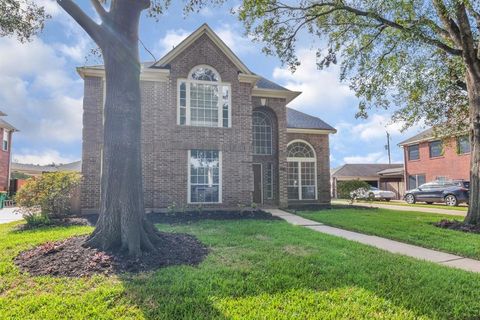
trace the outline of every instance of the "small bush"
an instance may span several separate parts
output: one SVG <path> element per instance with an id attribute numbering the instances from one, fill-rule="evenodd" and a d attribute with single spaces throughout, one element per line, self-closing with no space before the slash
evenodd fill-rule
<path id="1" fill-rule="evenodd" d="M 39 177 L 29 179 L 26 183 L 17 193 L 15 197 L 15 201 L 19 207 L 19 211 L 23 216 L 27 222 L 37 223 L 39 221 L 45 222 L 51 218 L 58 218 L 69 214 L 71 207 L 71 197 L 80 183 L 81 176 L 75 172 L 54 172 L 52 173 L 46 173 Z"/>
<path id="2" fill-rule="evenodd" d="M 350 194 L 351 192 L 361 188 L 369 189 L 370 185 L 366 182 L 365 181 L 361 181 L 357 179 L 357 180 L 342 181 L 338 181 L 337 184 L 337 193 L 339 198 L 346 199 L 351 199 Z"/>

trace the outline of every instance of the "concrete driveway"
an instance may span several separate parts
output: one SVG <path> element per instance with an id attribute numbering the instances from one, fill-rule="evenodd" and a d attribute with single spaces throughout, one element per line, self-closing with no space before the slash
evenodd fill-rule
<path id="1" fill-rule="evenodd" d="M 439 208 L 434 208 L 417 206 L 413 205 L 411 206 L 399 205 L 395 205 L 395 201 L 391 201 L 391 204 L 384 204 L 376 203 L 373 201 L 368 203 L 360 202 L 355 202 L 352 206 L 358 206 L 376 208 L 388 209 L 402 211 L 413 211 L 429 213 L 444 214 L 448 215 L 461 216 L 466 216 L 467 212 L 468 211 L 464 211 L 448 209 L 446 206 L 445 209 Z M 332 204 L 351 205 L 348 200 L 340 200 L 336 199 L 332 200 Z"/>
<path id="2" fill-rule="evenodd" d="M 14 212 L 17 208 L 15 207 L 13 208 L 6 208 L 0 209 L 0 224 L 8 223 L 11 222 L 21 220 L 23 219 L 21 215 L 19 214 L 15 214 Z"/>

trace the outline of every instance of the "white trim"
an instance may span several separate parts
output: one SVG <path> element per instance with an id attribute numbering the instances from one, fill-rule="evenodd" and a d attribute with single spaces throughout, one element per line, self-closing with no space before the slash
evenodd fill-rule
<path id="1" fill-rule="evenodd" d="M 218 86 L 219 94 L 217 105 L 217 125 L 212 128 L 224 128 L 224 129 L 232 127 L 232 93 L 231 84 L 227 82 L 221 82 L 203 81 L 180 78 L 177 81 L 177 119 L 176 121 L 177 125 L 180 125 L 180 86 L 182 82 L 186 82 L 186 119 L 185 126 L 206 127 L 211 128 L 212 126 L 191 125 L 191 103 L 190 98 L 191 84 L 194 83 L 205 84 L 214 86 Z M 227 87 L 229 92 L 228 97 L 228 123 L 227 127 L 223 127 L 223 88 Z"/>
<path id="2" fill-rule="evenodd" d="M 222 178 L 223 158 L 222 151 L 218 150 L 204 149 L 197 149 L 195 150 L 210 151 L 218 151 L 219 155 L 218 157 L 219 165 L 219 178 L 218 189 L 219 191 L 218 202 L 191 202 L 191 169 L 190 165 L 191 155 L 191 149 L 189 149 L 187 155 L 188 156 L 187 163 L 187 204 L 197 205 L 208 204 L 222 204 L 223 200 L 223 176 Z"/>
<path id="3" fill-rule="evenodd" d="M 261 199 L 261 203 L 259 204 L 263 204 L 264 203 L 263 188 L 264 187 L 263 184 L 263 164 L 261 163 L 252 163 L 252 171 L 254 165 L 260 165 L 260 187 Z"/>
<path id="4" fill-rule="evenodd" d="M 287 128 L 287 133 L 292 133 L 311 134 L 315 134 L 322 135 L 329 134 L 333 134 L 337 133 L 337 130 L 335 129 L 331 130 L 325 129 L 312 129 L 294 128 Z"/>
<path id="5" fill-rule="evenodd" d="M 298 165 L 298 191 L 299 199 L 286 199 L 291 201 L 300 200 L 311 200 L 313 199 L 302 199 L 302 185 L 301 174 L 302 162 L 314 162 L 315 188 L 315 198 L 314 200 L 318 200 L 318 182 L 317 161 L 317 157 L 316 152 L 313 146 L 308 142 L 304 140 L 300 139 L 295 139 L 290 141 L 287 145 L 287 151 L 289 145 L 293 143 L 298 142 L 303 143 L 309 146 L 313 152 L 314 158 L 297 158 L 287 157 L 287 166 L 289 162 L 296 162 Z M 287 173 L 287 181 L 288 179 L 288 171 Z M 288 182 L 287 187 L 288 189 Z"/>
<path id="6" fill-rule="evenodd" d="M 249 83 L 253 85 L 256 85 L 256 82 L 261 79 L 261 77 L 257 75 L 240 73 L 239 72 L 238 77 L 239 82 L 245 83 Z"/>
<path id="7" fill-rule="evenodd" d="M 159 61 L 155 62 L 154 66 L 163 66 L 169 63 L 182 52 L 186 49 L 199 38 L 205 33 L 234 64 L 242 73 L 246 74 L 251 75 L 252 73 L 246 66 L 233 52 L 218 36 L 207 24 L 203 24 L 203 25 L 191 34 L 173 49 L 160 59 Z"/>
<path id="8" fill-rule="evenodd" d="M 166 69 L 141 68 L 140 79 L 142 81 L 169 81 L 170 70 Z M 105 78 L 105 71 L 103 66 L 97 68 L 89 67 L 79 67 L 76 69 L 78 74 L 84 79 L 86 77 L 96 77 Z"/>
<path id="9" fill-rule="evenodd" d="M 282 90 L 266 89 L 255 87 L 252 90 L 251 96 L 259 97 L 274 98 L 282 98 L 286 99 L 287 104 L 297 97 L 302 93 L 298 91 Z"/>

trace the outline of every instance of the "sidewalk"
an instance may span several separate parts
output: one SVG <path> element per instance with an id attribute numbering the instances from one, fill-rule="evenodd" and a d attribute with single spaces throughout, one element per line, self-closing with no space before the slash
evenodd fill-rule
<path id="1" fill-rule="evenodd" d="M 14 212 L 17 208 L 13 207 L 15 208 L 6 208 L 0 209 L 0 224 L 8 223 L 11 222 L 21 220 L 23 219 L 21 215 L 19 214 L 15 214 Z"/>
<path id="2" fill-rule="evenodd" d="M 321 223 L 314 221 L 277 209 L 264 209 L 269 213 L 286 221 L 294 225 L 306 227 L 315 231 L 335 236 L 354 241 L 381 249 L 386 251 L 436 263 L 441 265 L 460 269 L 473 272 L 480 272 L 480 261 L 459 256 L 412 245 L 376 236 L 367 235 L 338 228 L 327 226 Z"/>
<path id="3" fill-rule="evenodd" d="M 392 204 L 380 204 L 373 202 L 368 203 L 358 202 L 353 203 L 355 204 L 350 204 L 350 201 L 346 200 L 332 200 L 332 204 L 336 204 L 357 206 L 386 209 L 402 211 L 413 211 L 429 213 L 441 214 L 461 216 L 466 216 L 467 211 L 454 210 L 448 209 L 434 208 L 414 206 L 409 206 L 395 205 L 393 201 Z"/>

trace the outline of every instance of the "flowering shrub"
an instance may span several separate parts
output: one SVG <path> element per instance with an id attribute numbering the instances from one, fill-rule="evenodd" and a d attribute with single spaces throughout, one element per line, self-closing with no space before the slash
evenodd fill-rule
<path id="1" fill-rule="evenodd" d="M 49 218 L 56 217 L 61 217 L 69 214 L 71 207 L 71 197 L 80 183 L 81 175 L 75 172 L 53 172 L 51 173 L 44 173 L 41 177 L 30 178 L 17 193 L 15 197 L 15 201 L 19 207 L 19 212 L 23 215 L 27 222 L 31 221 L 35 224 L 40 221 L 44 223 L 48 222 Z"/>

